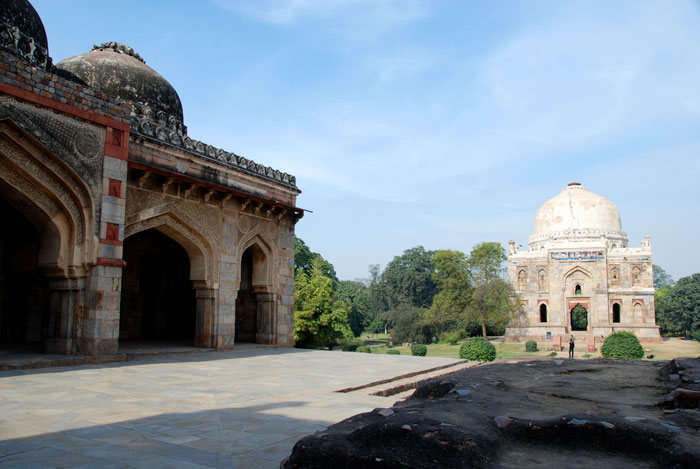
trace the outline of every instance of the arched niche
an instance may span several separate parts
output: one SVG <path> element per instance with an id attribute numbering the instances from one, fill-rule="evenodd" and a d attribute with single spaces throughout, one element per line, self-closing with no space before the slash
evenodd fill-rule
<path id="1" fill-rule="evenodd" d="M 47 150 L 30 135 L 9 120 L 2 120 L 0 124 L 0 195 L 12 205 L 20 208 L 27 219 L 36 227 L 40 237 L 39 265 L 49 276 L 57 278 L 71 278 L 84 277 L 97 260 L 97 241 L 94 211 L 94 203 L 87 185 L 73 169 Z"/>
<path id="2" fill-rule="evenodd" d="M 621 306 L 619 302 L 615 302 L 612 306 L 612 323 L 621 323 Z"/>
<path id="3" fill-rule="evenodd" d="M 176 242 L 186 251 L 190 266 L 189 277 L 193 284 L 196 298 L 196 309 L 194 345 L 198 347 L 216 347 L 216 329 L 215 320 L 217 313 L 217 294 L 216 277 L 214 273 L 215 259 L 215 252 L 205 236 L 184 221 L 173 212 L 169 211 L 126 225 L 125 230 L 125 243 L 129 236 L 151 229 L 156 229 Z"/>
<path id="4" fill-rule="evenodd" d="M 260 229 L 256 227 L 240 240 L 237 250 L 238 273 L 236 288 L 237 292 L 235 319 L 236 328 L 235 337 L 236 341 L 270 344 L 277 343 L 277 308 L 276 279 L 274 275 L 275 251 Z M 251 331 L 254 326 L 255 332 Z"/>
<path id="5" fill-rule="evenodd" d="M 575 266 L 568 271 L 563 276 L 564 279 L 563 286 L 564 291 L 567 296 L 580 296 L 585 292 L 590 292 L 592 288 L 592 276 L 589 271 L 579 266 Z"/>
<path id="6" fill-rule="evenodd" d="M 527 285 L 527 273 L 525 269 L 521 269 L 518 273 L 518 289 L 522 291 L 526 289 Z"/>
<path id="7" fill-rule="evenodd" d="M 126 238 L 124 244 L 124 258 L 126 265 L 122 271 L 119 332 L 120 346 L 124 346 L 125 341 L 165 341 L 190 345 L 194 343 L 197 314 L 196 296 L 190 276 L 191 271 L 188 253 L 177 241 L 159 230 L 152 228 L 132 235 Z"/>
<path id="8" fill-rule="evenodd" d="M 273 268 L 275 260 L 274 251 L 270 243 L 263 235 L 259 227 L 256 227 L 239 241 L 237 252 L 237 262 L 240 267 L 243 254 L 248 251 L 252 257 L 253 267 L 252 277 L 251 281 L 253 286 L 256 291 L 261 291 L 273 292 Z M 238 280 L 240 283 L 240 275 Z"/>
<path id="9" fill-rule="evenodd" d="M 193 228 L 172 212 L 167 212 L 130 224 L 125 227 L 125 239 L 137 233 L 153 228 L 170 237 L 183 247 L 188 254 L 190 265 L 190 280 L 203 282 L 206 286 L 211 287 L 214 282 L 213 268 L 214 260 L 214 251 L 204 235 Z"/>

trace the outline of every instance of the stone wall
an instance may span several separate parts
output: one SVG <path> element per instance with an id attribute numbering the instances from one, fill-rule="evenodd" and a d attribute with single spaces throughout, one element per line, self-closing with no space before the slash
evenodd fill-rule
<path id="1" fill-rule="evenodd" d="M 0 49 L 0 92 L 8 93 L 8 86 L 26 93 L 19 94 L 15 90 L 11 93 L 24 99 L 46 105 L 40 98 L 51 100 L 55 103 L 51 107 L 72 115 L 78 115 L 87 120 L 95 120 L 96 115 L 124 124 L 129 124 L 131 111 L 129 104 L 117 98 L 100 93 L 54 74 L 33 66 L 11 54 Z"/>

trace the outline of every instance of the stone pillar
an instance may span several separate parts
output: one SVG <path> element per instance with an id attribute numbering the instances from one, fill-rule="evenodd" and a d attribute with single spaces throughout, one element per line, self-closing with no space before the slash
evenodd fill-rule
<path id="1" fill-rule="evenodd" d="M 220 246 L 221 251 L 219 268 L 219 292 L 217 300 L 216 335 L 214 347 L 218 349 L 233 349 L 235 334 L 235 310 L 240 280 L 238 276 L 240 268 L 240 260 L 236 258 L 236 247 L 239 235 L 237 225 L 237 205 L 231 200 L 227 199 L 222 201 L 223 215 L 222 236 Z"/>
<path id="2" fill-rule="evenodd" d="M 118 352 L 122 268 L 125 262 L 119 260 L 99 259 L 100 264 L 93 268 L 87 280 L 85 295 L 85 301 L 82 309 L 79 342 L 76 352 L 81 354 L 92 355 L 110 355 Z"/>
<path id="3" fill-rule="evenodd" d="M 217 290 L 207 287 L 203 281 L 194 281 L 196 293 L 196 325 L 194 345 L 197 347 L 211 348 L 216 346 L 216 325 L 215 321 L 216 317 Z"/>
<path id="4" fill-rule="evenodd" d="M 265 291 L 256 292 L 257 314 L 257 320 L 256 343 L 265 344 L 273 344 L 277 343 L 276 331 L 277 317 L 277 294 Z"/>
<path id="5" fill-rule="evenodd" d="M 74 353 L 76 345 L 73 340 L 77 338 L 77 326 L 79 322 L 77 315 L 79 308 L 80 300 L 85 288 L 85 278 L 64 278 L 51 280 L 49 286 L 50 290 L 49 335 L 45 343 L 47 352 L 51 353 L 68 354 Z"/>
<path id="6" fill-rule="evenodd" d="M 278 273 L 278 288 L 275 332 L 276 334 L 275 345 L 293 346 L 294 342 L 294 226 L 291 221 L 283 219 L 280 228 L 280 234 L 279 241 L 280 249 Z"/>

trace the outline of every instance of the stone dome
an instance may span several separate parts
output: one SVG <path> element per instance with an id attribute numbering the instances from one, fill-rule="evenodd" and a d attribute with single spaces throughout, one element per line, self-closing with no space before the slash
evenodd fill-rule
<path id="1" fill-rule="evenodd" d="M 51 60 L 48 53 L 48 44 L 46 32 L 40 17 L 28 0 L 0 0 L 0 47 L 20 57 L 31 64 L 47 70 L 51 68 Z"/>
<path id="2" fill-rule="evenodd" d="M 560 193 L 543 204 L 536 213 L 533 234 L 530 239 L 531 244 L 535 241 L 566 239 L 594 239 L 602 237 L 614 240 L 626 240 L 626 235 L 622 230 L 619 210 L 612 202 L 590 191 L 578 183 L 571 183 Z"/>
<path id="3" fill-rule="evenodd" d="M 172 116 L 182 124 L 183 118 L 183 110 L 179 96 L 170 83 L 146 64 L 144 60 L 128 46 L 110 41 L 94 47 L 90 52 L 59 61 L 56 66 L 60 74 L 84 83 L 91 88 L 109 95 L 116 96 L 142 108 L 138 113 L 151 112 L 155 118 L 161 110 L 167 117 Z"/>

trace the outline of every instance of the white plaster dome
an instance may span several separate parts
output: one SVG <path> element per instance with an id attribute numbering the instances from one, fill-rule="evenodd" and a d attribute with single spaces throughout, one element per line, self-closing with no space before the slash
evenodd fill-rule
<path id="1" fill-rule="evenodd" d="M 585 187 L 577 183 L 570 183 L 563 191 L 543 204 L 537 212 L 535 217 L 533 234 L 530 239 L 530 243 L 548 240 L 581 239 L 598 239 L 602 237 L 611 240 L 626 242 L 626 235 L 622 230 L 619 210 L 611 201 L 591 192 Z"/>

